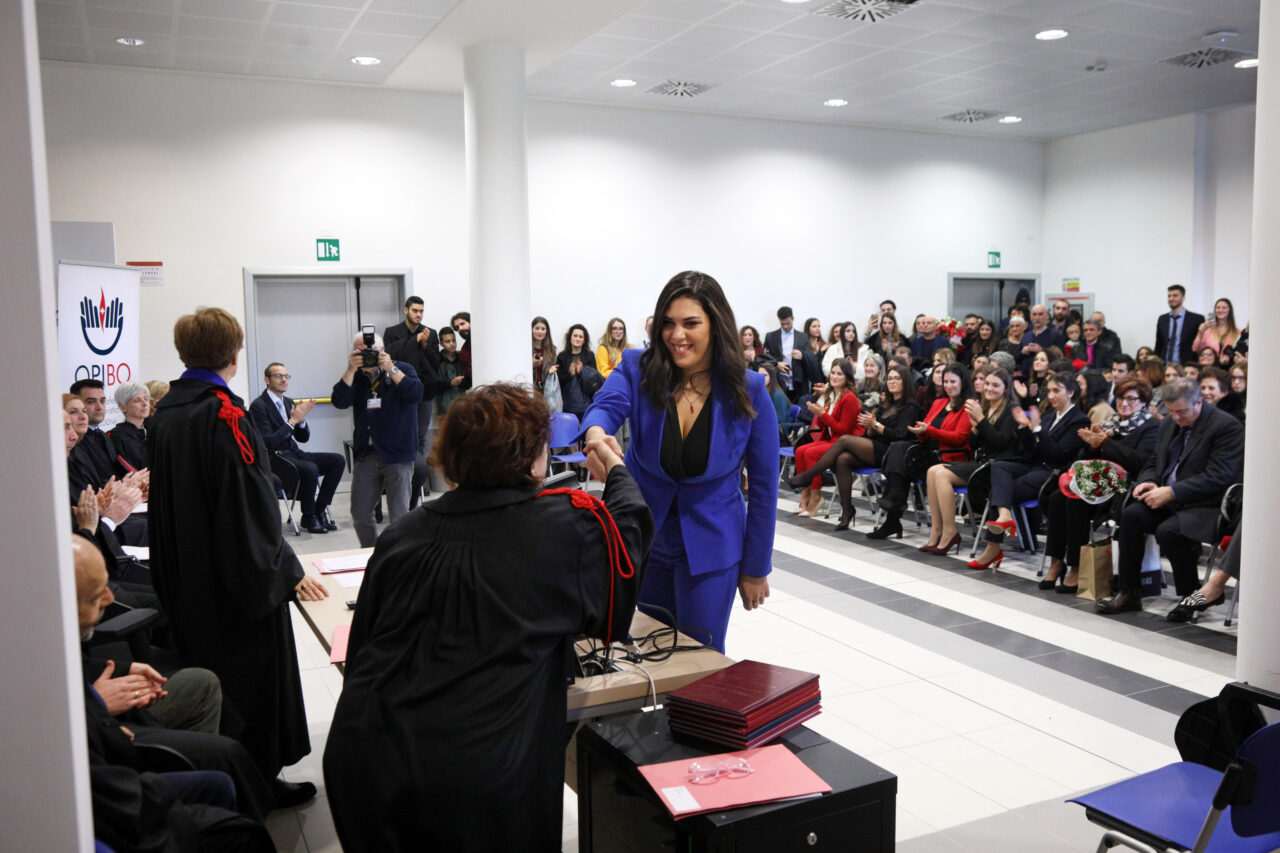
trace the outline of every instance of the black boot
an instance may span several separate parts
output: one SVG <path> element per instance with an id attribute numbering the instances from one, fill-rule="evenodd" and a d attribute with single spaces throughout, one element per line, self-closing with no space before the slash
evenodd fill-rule
<path id="1" fill-rule="evenodd" d="M 901 540 L 903 533 L 903 529 L 900 521 L 901 513 L 900 508 L 897 512 L 891 510 L 887 513 L 885 521 L 877 528 L 866 535 L 868 539 L 881 540 L 886 539 L 894 535 Z"/>
<path id="2" fill-rule="evenodd" d="M 878 500 L 878 505 L 891 512 L 898 510 L 897 517 L 900 518 L 902 509 L 905 508 L 908 488 L 906 477 L 900 474 L 890 472 L 885 475 L 887 483 L 886 489 Z"/>

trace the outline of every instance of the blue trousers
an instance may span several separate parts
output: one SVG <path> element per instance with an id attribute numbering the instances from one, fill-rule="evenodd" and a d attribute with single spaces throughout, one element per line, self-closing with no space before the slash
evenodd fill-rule
<path id="1" fill-rule="evenodd" d="M 691 572 L 680 531 L 679 517 L 674 506 L 655 538 L 645 569 L 640 591 L 638 609 L 663 623 L 677 627 L 693 639 L 706 642 L 720 652 L 724 652 L 726 631 L 737 589 L 739 569 L 738 565 L 694 576 Z"/>

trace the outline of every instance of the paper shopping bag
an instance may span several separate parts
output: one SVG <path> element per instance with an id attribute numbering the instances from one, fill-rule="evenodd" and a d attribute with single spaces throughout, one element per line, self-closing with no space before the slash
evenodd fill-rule
<path id="1" fill-rule="evenodd" d="M 1113 571 L 1111 540 L 1105 539 L 1098 542 L 1087 543 L 1081 547 L 1077 597 L 1093 600 L 1099 600 L 1110 596 Z"/>

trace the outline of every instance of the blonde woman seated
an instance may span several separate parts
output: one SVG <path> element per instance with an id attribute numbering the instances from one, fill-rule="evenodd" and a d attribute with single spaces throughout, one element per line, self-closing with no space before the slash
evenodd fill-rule
<path id="1" fill-rule="evenodd" d="M 1014 402 L 1012 384 L 1009 373 L 1000 367 L 988 370 L 982 382 L 980 399 L 968 399 L 964 407 L 971 425 L 969 443 L 974 452 L 974 460 L 938 464 L 929 468 L 925 478 L 932 522 L 929 543 L 918 549 L 927 553 L 946 554 L 953 548 L 959 551 L 962 537 L 956 528 L 955 487 L 968 485 L 969 480 L 977 469 L 991 460 L 1019 458 L 1023 453 L 1017 434 L 1017 425 L 1013 414 Z"/>

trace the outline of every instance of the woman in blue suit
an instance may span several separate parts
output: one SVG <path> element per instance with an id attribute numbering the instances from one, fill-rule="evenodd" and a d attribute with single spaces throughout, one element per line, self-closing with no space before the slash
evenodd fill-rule
<path id="1" fill-rule="evenodd" d="M 629 416 L 633 436 L 624 458 L 658 525 L 640 591 L 640 609 L 723 651 L 735 590 L 749 611 L 768 598 L 777 501 L 777 419 L 762 376 L 747 369 L 733 313 L 717 281 L 704 273 L 689 271 L 676 275 L 661 292 L 653 314 L 661 328 L 648 349 L 625 351 L 621 362 L 596 395 L 582 422 L 587 439 L 608 439 Z M 748 501 L 744 503 L 740 487 L 743 466 L 748 474 Z"/>

